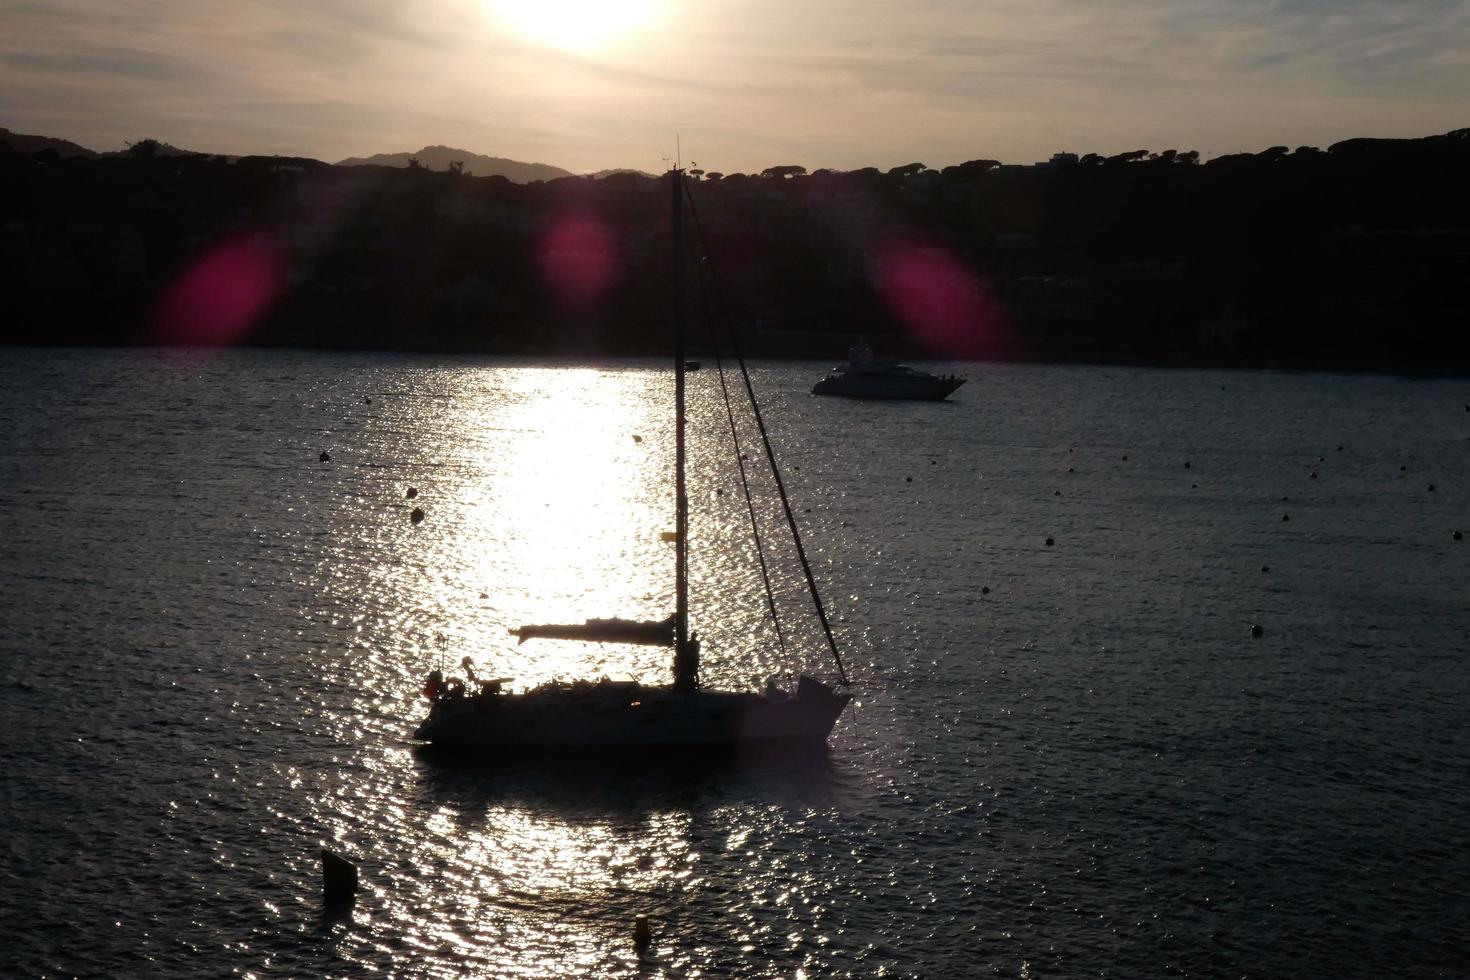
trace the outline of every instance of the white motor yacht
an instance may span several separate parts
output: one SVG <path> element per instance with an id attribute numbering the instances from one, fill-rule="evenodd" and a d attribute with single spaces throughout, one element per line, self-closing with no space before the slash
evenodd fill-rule
<path id="1" fill-rule="evenodd" d="M 938 376 L 883 358 L 875 357 L 870 346 L 861 342 L 849 350 L 849 363 L 835 367 L 813 387 L 812 394 L 856 398 L 920 400 L 943 400 L 964 383 L 965 379 L 952 375 Z"/>

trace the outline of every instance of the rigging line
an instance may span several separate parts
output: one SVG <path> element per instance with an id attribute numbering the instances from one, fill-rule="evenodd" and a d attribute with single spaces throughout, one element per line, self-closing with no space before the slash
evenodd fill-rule
<path id="1" fill-rule="evenodd" d="M 734 325 L 723 307 L 723 303 L 718 303 L 742 377 L 755 421 L 764 445 L 766 454 L 811 596 L 841 680 L 844 685 L 850 684 L 809 562 L 806 554 L 763 418 L 753 388 Z M 693 198 L 686 182 L 684 190 L 700 245 L 705 254 L 713 291 L 718 302 L 722 295 L 702 223 Z"/>
<path id="2" fill-rule="evenodd" d="M 751 524 L 769 609 L 778 640 L 778 645 L 784 657 L 786 653 L 783 630 L 780 623 L 757 520 L 743 455 L 721 357 L 717 348 L 714 353 L 718 378 L 725 404 L 741 480 Z"/>

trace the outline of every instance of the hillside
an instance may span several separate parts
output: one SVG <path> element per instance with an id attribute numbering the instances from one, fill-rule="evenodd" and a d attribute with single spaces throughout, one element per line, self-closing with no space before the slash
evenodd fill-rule
<path id="1" fill-rule="evenodd" d="M 516 183 L 529 183 L 533 181 L 546 181 L 573 175 L 570 171 L 546 164 L 524 162 L 472 153 L 466 150 L 437 145 L 425 147 L 417 152 L 385 153 L 363 158 L 352 157 L 337 162 L 338 166 L 376 165 L 402 168 L 409 166 L 410 159 L 416 159 L 421 166 L 434 171 L 448 171 L 452 162 L 462 162 L 465 174 L 476 176 L 502 176 Z"/>
<path id="2" fill-rule="evenodd" d="M 54 149 L 63 159 L 77 157 L 93 159 L 100 155 L 96 152 L 66 140 L 44 136 L 14 133 L 0 126 L 0 141 L 8 144 L 13 151 L 23 153 L 37 153 Z"/>

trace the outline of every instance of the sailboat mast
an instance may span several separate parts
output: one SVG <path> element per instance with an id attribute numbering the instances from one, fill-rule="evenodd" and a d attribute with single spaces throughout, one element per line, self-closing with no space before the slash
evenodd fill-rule
<path id="1" fill-rule="evenodd" d="M 694 691 L 698 684 L 698 647 L 690 643 L 688 625 L 688 578 L 687 571 L 688 505 L 686 488 L 685 407 L 685 338 L 684 255 L 682 241 L 683 194 L 682 171 L 676 168 L 670 174 L 672 193 L 672 248 L 675 390 L 676 453 L 675 465 L 676 521 L 676 621 L 674 664 L 674 688 L 680 691 Z"/>

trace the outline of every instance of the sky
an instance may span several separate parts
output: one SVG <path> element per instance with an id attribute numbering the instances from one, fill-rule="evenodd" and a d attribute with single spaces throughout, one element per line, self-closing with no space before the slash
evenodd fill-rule
<path id="1" fill-rule="evenodd" d="M 1205 157 L 1282 145 L 1325 146 L 1352 136 L 1422 136 L 1470 126 L 1470 0 L 765 0 L 152 0 L 0 0 L 0 126 L 109 151 L 146 137 L 205 152 L 299 155 L 325 160 L 442 145 L 582 172 L 621 166 L 657 172 L 681 145 L 683 162 L 729 173 L 786 164 L 843 169 L 922 162 L 934 168 L 979 157 L 1028 164 L 1060 151 L 1197 150 Z"/>

